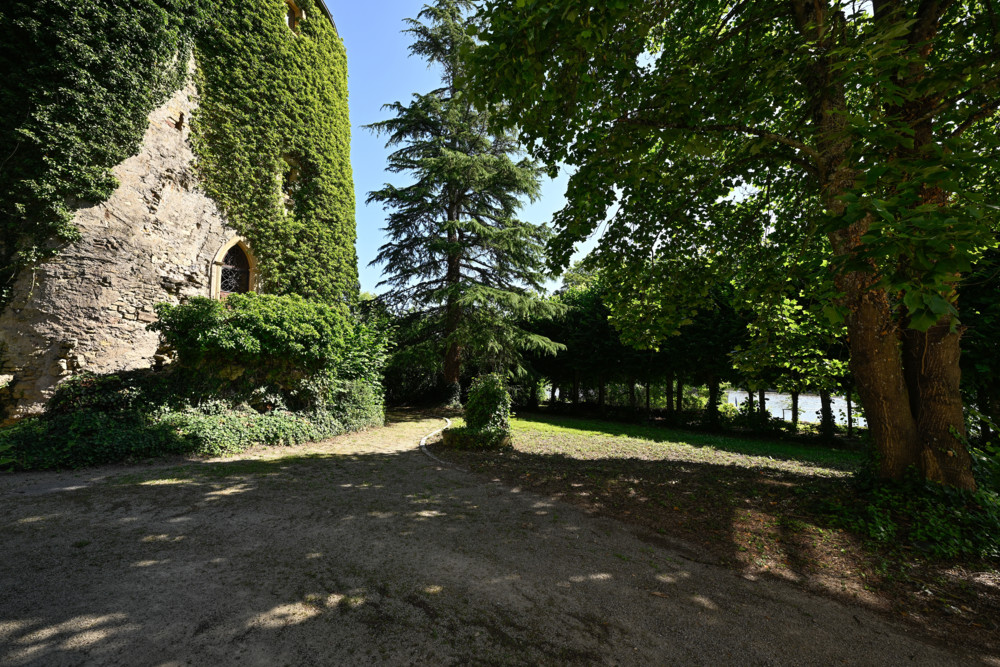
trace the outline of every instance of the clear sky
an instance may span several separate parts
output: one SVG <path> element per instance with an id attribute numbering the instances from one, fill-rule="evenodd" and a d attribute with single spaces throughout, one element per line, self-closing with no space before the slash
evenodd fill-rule
<path id="1" fill-rule="evenodd" d="M 405 176 L 385 173 L 386 159 L 389 151 L 384 148 L 384 139 L 375 136 L 362 126 L 389 117 L 380 106 L 395 101 L 407 102 L 413 93 L 426 93 L 439 85 L 439 77 L 422 59 L 408 55 L 409 36 L 401 33 L 404 28 L 403 19 L 418 15 L 424 0 L 381 0 L 372 3 L 353 0 L 326 0 L 347 48 L 352 132 L 352 160 L 357 203 L 358 251 L 361 290 L 377 293 L 376 284 L 380 281 L 381 266 L 368 266 L 384 242 L 381 229 L 384 225 L 385 213 L 379 205 L 365 205 L 366 194 L 388 182 L 403 184 Z M 520 218 L 533 222 L 549 222 L 553 213 L 563 207 L 566 177 L 543 183 L 542 199 L 522 210 Z"/>

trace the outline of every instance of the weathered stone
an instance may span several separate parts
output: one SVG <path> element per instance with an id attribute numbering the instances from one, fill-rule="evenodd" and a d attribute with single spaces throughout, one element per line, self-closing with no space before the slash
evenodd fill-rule
<path id="1" fill-rule="evenodd" d="M 188 123 L 179 128 L 167 118 L 190 117 L 197 104 L 196 86 L 191 81 L 152 114 L 140 153 L 113 169 L 121 185 L 106 202 L 77 210 L 75 221 L 83 237 L 47 262 L 18 276 L 9 306 L 0 314 L 0 366 L 3 370 L 0 399 L 7 404 L 3 418 L 12 419 L 39 412 L 59 381 L 68 374 L 82 370 L 104 373 L 147 367 L 166 358 L 156 359 L 159 337 L 145 326 L 156 319 L 151 306 L 159 302 L 177 303 L 192 296 L 211 296 L 211 265 L 220 249 L 237 235 L 226 223 L 216 204 L 198 189 Z"/>

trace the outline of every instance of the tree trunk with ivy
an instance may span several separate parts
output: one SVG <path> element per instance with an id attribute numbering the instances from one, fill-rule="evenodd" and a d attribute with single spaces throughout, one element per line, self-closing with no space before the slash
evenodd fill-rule
<path id="1" fill-rule="evenodd" d="M 865 237 L 876 220 L 870 213 L 828 235 L 837 259 L 865 263 L 867 269 L 841 271 L 835 280 L 843 295 L 850 349 L 850 367 L 866 411 L 871 437 L 878 455 L 879 476 L 900 481 L 911 466 L 921 471 L 927 480 L 966 489 L 975 489 L 969 453 L 964 443 L 965 430 L 959 381 L 960 333 L 952 328 L 950 315 L 945 315 L 925 332 L 911 329 L 887 290 L 881 286 L 883 277 L 873 261 L 865 258 Z M 817 162 L 822 195 L 826 210 L 834 218 L 843 218 L 847 210 L 847 199 L 860 175 L 847 159 L 853 147 L 847 125 L 848 111 L 844 86 L 837 81 L 836 69 L 844 64 L 831 55 L 817 59 L 812 85 L 816 87 Z M 831 53 L 836 49 L 841 15 L 828 13 L 809 1 L 795 0 L 794 5 L 802 34 Z M 912 120 L 913 146 L 909 155 L 916 155 L 932 141 L 933 109 L 938 100 L 922 97 L 907 102 L 905 109 L 886 104 L 886 113 Z M 908 38 L 911 49 L 929 49 L 944 7 L 939 3 L 922 3 L 920 15 Z M 875 1 L 875 21 L 897 21 L 900 5 L 896 0 Z M 898 75 L 896 83 L 904 89 L 918 85 L 924 70 L 914 59 L 906 70 Z M 940 193 L 924 189 L 922 205 L 941 205 Z M 953 290 L 943 296 L 954 305 L 957 293 Z"/>

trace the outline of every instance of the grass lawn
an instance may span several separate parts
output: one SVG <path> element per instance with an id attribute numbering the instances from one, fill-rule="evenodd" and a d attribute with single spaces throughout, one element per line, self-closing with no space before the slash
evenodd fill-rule
<path id="1" fill-rule="evenodd" d="M 863 604 L 917 623 L 934 634 L 954 639 L 957 633 L 968 634 L 971 641 L 1000 645 L 1000 576 L 981 564 L 934 563 L 907 549 L 877 549 L 843 527 L 842 515 L 862 502 L 849 477 L 864 461 L 864 453 L 796 443 L 733 437 L 550 415 L 527 415 L 512 421 L 514 449 L 495 451 L 461 451 L 435 446 L 435 454 L 471 470 L 538 493 L 554 496 L 633 525 L 649 539 L 664 541 L 698 559 L 708 558 L 751 577 L 777 577 L 840 599 Z"/>

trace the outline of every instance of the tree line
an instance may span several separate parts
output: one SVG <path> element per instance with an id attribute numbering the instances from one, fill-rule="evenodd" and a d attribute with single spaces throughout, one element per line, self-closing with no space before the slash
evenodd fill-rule
<path id="1" fill-rule="evenodd" d="M 538 1 L 533 2 L 438 0 L 413 23 L 414 52 L 444 66 L 444 87 L 407 105 L 394 105 L 398 118 L 380 126 L 400 148 L 390 169 L 418 175 L 417 185 L 372 194 L 390 209 L 390 231 L 403 213 L 413 227 L 393 238 L 380 255 L 391 289 L 384 298 L 408 324 L 409 342 L 444 352 L 446 381 L 454 388 L 457 367 L 503 367 L 516 375 L 529 372 L 521 352 L 587 351 L 533 363 L 561 384 L 585 376 L 599 391 L 605 376 L 644 370 L 641 350 L 660 350 L 710 388 L 730 373 L 794 392 L 813 386 L 825 394 L 845 382 L 861 397 L 880 478 L 899 480 L 913 468 L 927 480 L 967 489 L 976 487 L 967 436 L 990 433 L 997 397 L 992 339 L 998 210 L 996 200 L 1000 74 L 1000 37 L 988 3 L 967 1 L 730 3 L 705 0 L 689 3 Z M 595 296 L 571 287 L 556 300 L 539 297 L 543 258 L 551 272 L 565 271 L 577 243 L 600 230 L 602 234 L 590 261 L 599 272 L 601 314 L 585 302 Z M 562 167 L 570 169 L 566 206 L 547 226 L 520 222 L 514 217 L 520 198 L 534 196 L 538 175 Z M 636 352 L 608 357 L 597 338 L 611 331 Z M 747 319 L 728 339 L 728 309 Z M 417 290 L 424 270 L 438 282 Z M 414 264 L 394 252 L 407 248 Z"/>

